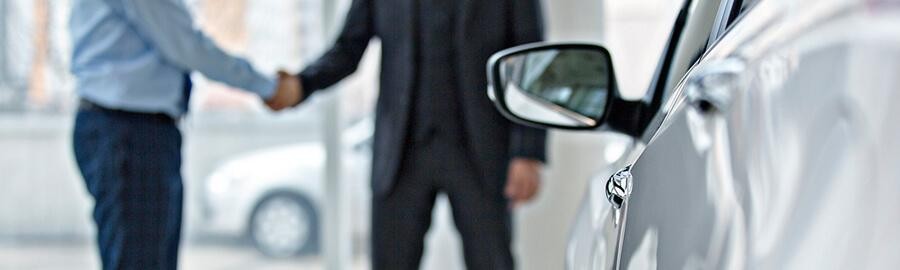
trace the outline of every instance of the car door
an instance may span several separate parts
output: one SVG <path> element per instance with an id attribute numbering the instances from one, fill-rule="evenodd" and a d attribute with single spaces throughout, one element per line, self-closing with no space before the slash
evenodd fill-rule
<path id="1" fill-rule="evenodd" d="M 670 96 L 678 82 L 699 59 L 717 36 L 721 35 L 728 20 L 733 18 L 722 14 L 730 14 L 734 6 L 740 7 L 740 1 L 702 0 L 687 0 L 684 4 L 676 19 L 669 39 L 660 60 L 648 93 L 660 93 L 659 99 Z M 572 229 L 570 240 L 567 246 L 566 269 L 613 269 L 616 264 L 616 258 L 622 227 L 616 223 L 615 208 L 608 202 L 606 187 L 608 177 L 615 172 L 609 172 L 600 174 L 589 182 L 587 190 Z M 648 137 L 654 133 L 658 125 L 650 127 L 646 132 Z M 633 151 L 640 151 L 642 147 L 639 141 Z"/>
<path id="2" fill-rule="evenodd" d="M 898 122 L 885 119 L 898 112 L 892 104 L 898 98 L 896 69 L 900 47 L 896 15 L 898 5 L 880 1 L 761 1 L 741 15 L 733 26 L 725 26 L 722 38 L 686 77 L 674 95 L 661 129 L 631 169 L 633 190 L 626 204 L 627 214 L 621 257 L 621 269 L 663 268 L 668 269 L 885 269 L 897 267 L 900 259 L 885 250 L 898 250 L 898 233 L 885 225 L 899 223 L 897 166 L 878 166 L 898 161 L 898 145 L 892 142 L 898 133 Z"/>
<path id="3" fill-rule="evenodd" d="M 729 205 L 721 202 L 730 200 L 727 192 L 730 187 L 707 182 L 706 174 L 720 172 L 707 172 L 706 168 L 711 156 L 719 157 L 722 153 L 712 153 L 708 151 L 713 142 L 710 137 L 692 136 L 690 121 L 703 116 L 695 111 L 694 105 L 686 101 L 685 86 L 713 61 L 711 53 L 695 65 L 691 64 L 682 68 L 691 70 L 684 79 L 673 79 L 669 82 L 676 85 L 667 107 L 656 117 L 662 127 L 661 133 L 647 133 L 653 140 L 631 169 L 633 190 L 624 206 L 626 214 L 619 264 L 619 269 L 715 269 L 733 261 L 717 260 L 733 250 L 722 245 L 722 238 L 728 239 L 732 228 L 721 225 L 717 218 L 727 219 L 731 217 L 721 213 Z M 712 1 L 705 4 L 716 7 L 713 13 L 707 13 L 715 19 L 709 19 L 707 36 L 697 40 L 707 46 L 717 43 L 724 34 L 729 22 L 739 15 L 743 5 L 742 1 Z M 725 196 L 710 203 L 709 196 Z"/>
<path id="4" fill-rule="evenodd" d="M 900 165 L 899 123 L 894 118 L 900 111 L 894 103 L 898 100 L 900 45 L 900 2 L 884 0 L 764 0 L 756 1 L 697 2 L 692 6 L 713 10 L 719 24 L 700 45 L 713 44 L 697 64 L 681 60 L 690 59 L 691 48 L 678 44 L 673 64 L 688 63 L 689 70 L 663 109 L 655 106 L 660 92 L 655 91 L 651 101 L 627 101 L 620 96 L 609 51 L 601 46 L 586 44 L 531 44 L 505 50 L 494 55 L 487 66 L 491 83 L 488 92 L 501 114 L 525 125 L 576 130 L 606 130 L 628 135 L 647 145 L 633 163 L 608 178 L 605 185 L 591 185 L 591 201 L 605 192 L 607 201 L 598 200 L 599 215 L 587 215 L 596 238 L 594 252 L 583 256 L 592 268 L 656 269 L 893 269 L 900 264 L 900 232 L 895 228 L 900 222 Z M 603 101 L 590 111 L 577 106 L 588 97 Z M 534 60 L 549 61 L 555 65 L 529 66 Z M 516 76 L 517 69 L 537 76 Z"/>

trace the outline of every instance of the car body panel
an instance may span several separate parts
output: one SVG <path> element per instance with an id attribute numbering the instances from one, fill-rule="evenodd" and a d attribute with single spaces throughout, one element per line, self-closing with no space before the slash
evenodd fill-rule
<path id="1" fill-rule="evenodd" d="M 633 166 L 634 190 L 628 202 L 620 269 L 892 269 L 900 265 L 900 256 L 891 253 L 900 250 L 900 236 L 895 227 L 900 223 L 899 168 L 893 163 L 900 159 L 900 144 L 896 143 L 900 130 L 894 118 L 900 111 L 893 103 L 900 98 L 900 76 L 896 76 L 900 61 L 900 5 L 895 1 L 762 1 L 741 19 L 690 72 L 674 94 L 661 128 Z M 743 63 L 743 71 L 728 83 L 728 102 L 711 110 L 700 109 L 687 93 L 701 74 L 733 60 Z"/>
<path id="2" fill-rule="evenodd" d="M 615 265 L 615 259 L 618 254 L 618 242 L 622 227 L 617 222 L 616 210 L 609 203 L 606 193 L 606 183 L 609 176 L 615 173 L 615 169 L 622 165 L 629 159 L 623 155 L 616 161 L 610 162 L 610 166 L 606 166 L 590 180 L 575 219 L 572 226 L 570 238 L 567 244 L 566 257 L 566 263 L 567 269 L 612 269 Z M 629 138 L 630 142 L 613 142 L 621 144 L 628 150 L 634 149 L 634 140 Z"/>
<path id="3" fill-rule="evenodd" d="M 634 161 L 647 145 L 639 138 L 629 138 L 625 152 L 616 160 L 608 160 L 593 179 L 589 181 L 588 187 L 573 225 L 567 249 L 566 269 L 614 269 L 619 255 L 618 246 L 623 227 L 615 223 L 615 211 L 606 196 L 606 186 L 609 176 Z M 717 20 L 725 20 L 719 17 L 719 8 L 724 5 L 722 0 L 689 0 L 684 3 L 675 23 L 670 37 L 650 87 L 650 91 L 664 91 L 668 97 L 684 76 L 705 52 L 710 39 L 713 26 L 717 24 Z M 666 114 L 660 112 L 649 128 L 654 130 L 660 126 Z M 648 132 L 648 139 L 655 132 Z"/>

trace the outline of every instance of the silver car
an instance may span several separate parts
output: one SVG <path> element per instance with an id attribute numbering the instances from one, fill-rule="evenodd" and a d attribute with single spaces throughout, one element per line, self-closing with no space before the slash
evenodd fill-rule
<path id="1" fill-rule="evenodd" d="M 625 101 L 619 94 L 609 53 L 600 46 L 581 44 L 532 44 L 499 52 L 489 63 L 490 95 L 504 115 L 519 122 L 541 127 L 618 132 L 634 138 L 630 153 L 613 166 L 620 169 L 591 181 L 573 231 L 566 264 L 568 269 L 900 269 L 900 229 L 900 122 L 892 118 L 900 115 L 900 71 L 900 0 L 686 0 L 675 24 L 647 98 Z M 610 165 L 599 161 L 598 168 Z"/>
<path id="2" fill-rule="evenodd" d="M 284 257 L 314 254 L 319 251 L 320 219 L 325 196 L 324 172 L 326 159 L 326 150 L 322 141 L 311 141 L 255 151 L 230 159 L 212 172 L 205 183 L 202 195 L 203 228 L 205 233 L 217 236 L 247 237 L 259 251 L 270 257 Z M 355 123 L 342 133 L 342 140 L 346 145 L 342 149 L 343 166 L 342 178 L 350 192 L 352 217 L 367 221 L 369 214 L 368 202 L 370 195 L 368 182 L 371 163 L 371 140 L 374 128 L 372 118 L 368 117 Z M 351 228 L 355 237 L 364 238 L 367 231 L 366 222 L 355 222 L 355 227 Z"/>

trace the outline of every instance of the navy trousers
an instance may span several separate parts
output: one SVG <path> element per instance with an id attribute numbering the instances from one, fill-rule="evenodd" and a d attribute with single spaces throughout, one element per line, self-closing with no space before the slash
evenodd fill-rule
<path id="1" fill-rule="evenodd" d="M 181 172 L 181 150 L 182 138 L 174 120 L 164 115 L 134 113 L 82 106 L 76 117 L 73 140 L 75 157 L 88 190 L 95 200 L 93 216 L 97 226 L 97 240 L 103 269 L 177 269 L 183 204 L 183 190 Z"/>
<path id="2" fill-rule="evenodd" d="M 466 268 L 470 270 L 511 270 L 515 268 L 512 252 L 512 219 L 507 200 L 501 193 L 493 194 L 488 193 L 477 176 L 475 168 L 456 134 L 438 133 L 421 141 L 408 142 L 396 184 L 388 194 L 372 197 L 372 270 L 416 270 L 421 268 L 420 263 L 423 254 L 426 234 L 431 226 L 433 206 L 438 195 L 445 194 L 450 202 L 454 223 L 461 236 Z"/>

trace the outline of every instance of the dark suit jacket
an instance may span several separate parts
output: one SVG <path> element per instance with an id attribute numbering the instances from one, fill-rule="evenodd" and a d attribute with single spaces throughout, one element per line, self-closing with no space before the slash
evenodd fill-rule
<path id="1" fill-rule="evenodd" d="M 516 125 L 505 119 L 495 110 L 486 93 L 487 82 L 485 65 L 489 57 L 497 51 L 520 44 L 542 41 L 543 35 L 541 9 L 538 0 L 464 0 L 465 9 L 458 17 L 457 36 L 465 38 L 457 40 L 456 66 L 459 70 L 460 109 L 463 116 L 469 150 L 482 178 L 484 186 L 489 193 L 500 193 L 505 182 L 508 164 L 512 157 L 522 157 L 545 161 L 546 131 Z M 299 75 L 306 95 L 334 84 L 354 72 L 371 39 L 380 38 L 382 45 L 382 57 L 379 94 L 376 110 L 372 183 L 375 194 L 384 194 L 391 189 L 402 159 L 412 105 L 411 99 L 416 73 L 416 45 L 414 0 L 353 0 L 342 30 L 333 46 Z"/>

